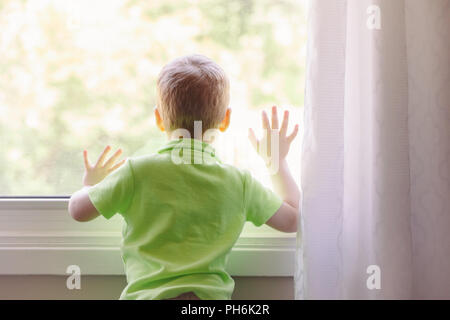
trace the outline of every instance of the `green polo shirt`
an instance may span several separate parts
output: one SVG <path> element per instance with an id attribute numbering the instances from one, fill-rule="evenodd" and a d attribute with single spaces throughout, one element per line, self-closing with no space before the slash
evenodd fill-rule
<path id="1" fill-rule="evenodd" d="M 282 201 L 277 195 L 253 178 L 249 172 L 223 163 L 218 159 L 212 146 L 195 139 L 181 139 L 170 141 L 155 154 L 148 153 L 130 157 L 124 164 L 99 183 L 87 190 L 93 204 L 101 215 L 108 219 L 117 213 L 124 217 L 123 236 L 121 251 L 128 284 L 121 294 L 120 299 L 163 299 L 175 297 L 182 293 L 192 291 L 201 299 L 230 299 L 234 288 L 234 281 L 225 269 L 229 255 L 243 228 L 245 222 L 250 221 L 257 226 L 264 224 L 281 206 Z"/>

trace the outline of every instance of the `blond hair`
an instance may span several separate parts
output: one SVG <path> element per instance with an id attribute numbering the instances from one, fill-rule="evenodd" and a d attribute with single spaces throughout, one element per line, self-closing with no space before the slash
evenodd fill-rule
<path id="1" fill-rule="evenodd" d="M 157 80 L 158 102 L 161 113 L 164 121 L 164 125 L 169 132 L 178 129 L 187 129 L 193 137 L 194 121 L 202 121 L 202 128 L 203 132 L 212 128 L 217 128 L 225 116 L 225 113 L 229 103 L 229 82 L 227 76 L 220 66 L 210 59 L 202 55 L 195 54 L 181 57 L 174 60 L 164 66 L 159 75 Z"/>

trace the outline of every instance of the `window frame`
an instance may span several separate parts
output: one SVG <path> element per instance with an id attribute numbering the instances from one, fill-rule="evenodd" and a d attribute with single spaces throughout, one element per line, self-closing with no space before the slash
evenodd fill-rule
<path id="1" fill-rule="evenodd" d="M 0 197 L 0 262 L 0 275 L 66 275 L 67 266 L 78 265 L 83 275 L 123 275 L 123 264 L 120 253 L 121 231 L 121 224 L 119 215 L 108 221 L 101 217 L 87 223 L 81 223 L 73 220 L 68 213 L 69 196 L 43 197 Z M 244 232 L 240 237 L 233 248 L 227 265 L 228 272 L 234 276 L 293 276 L 295 263 L 296 233 L 285 233 L 263 234 Z"/>
<path id="2" fill-rule="evenodd" d="M 79 223 L 70 218 L 67 207 L 70 196 L 59 195 L 57 196 L 0 196 L 0 275 L 45 275 L 65 275 L 67 266 L 82 261 L 81 268 L 82 274 L 91 275 L 116 275 L 123 274 L 123 266 L 120 254 L 120 246 L 121 235 L 116 216 L 106 223 L 104 218 L 100 217 L 88 223 Z M 296 241 L 297 236 L 294 232 L 290 234 L 274 233 L 268 234 L 244 232 L 239 238 L 231 252 L 227 269 L 233 276 L 293 276 L 295 263 Z"/>

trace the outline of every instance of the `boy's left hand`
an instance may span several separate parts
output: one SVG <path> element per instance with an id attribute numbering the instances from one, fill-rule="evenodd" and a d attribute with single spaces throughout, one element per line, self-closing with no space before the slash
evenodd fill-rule
<path id="1" fill-rule="evenodd" d="M 110 151 L 111 148 L 108 144 L 98 159 L 95 165 L 91 166 L 88 160 L 87 154 L 87 150 L 83 151 L 85 170 L 83 177 L 83 186 L 91 186 L 96 184 L 103 180 L 107 175 L 119 167 L 124 163 L 126 159 L 124 159 L 116 164 L 114 164 L 119 156 L 122 154 L 122 150 L 118 149 L 105 163 L 106 154 Z"/>

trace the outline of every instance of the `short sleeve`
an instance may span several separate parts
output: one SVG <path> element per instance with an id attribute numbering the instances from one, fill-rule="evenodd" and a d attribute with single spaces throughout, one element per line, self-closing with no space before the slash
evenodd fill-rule
<path id="1" fill-rule="evenodd" d="M 252 177 L 252 175 L 247 171 L 244 172 L 244 202 L 246 214 L 246 220 L 252 222 L 256 226 L 260 226 L 268 221 L 281 206 L 283 202 L 281 198 L 271 190 Z"/>
<path id="2" fill-rule="evenodd" d="M 134 191 L 134 182 L 133 173 L 130 161 L 128 158 L 126 162 L 117 169 L 103 179 L 102 181 L 88 189 L 88 195 L 92 203 L 99 213 L 107 219 L 109 219 L 117 213 L 124 214 L 130 206 Z"/>

